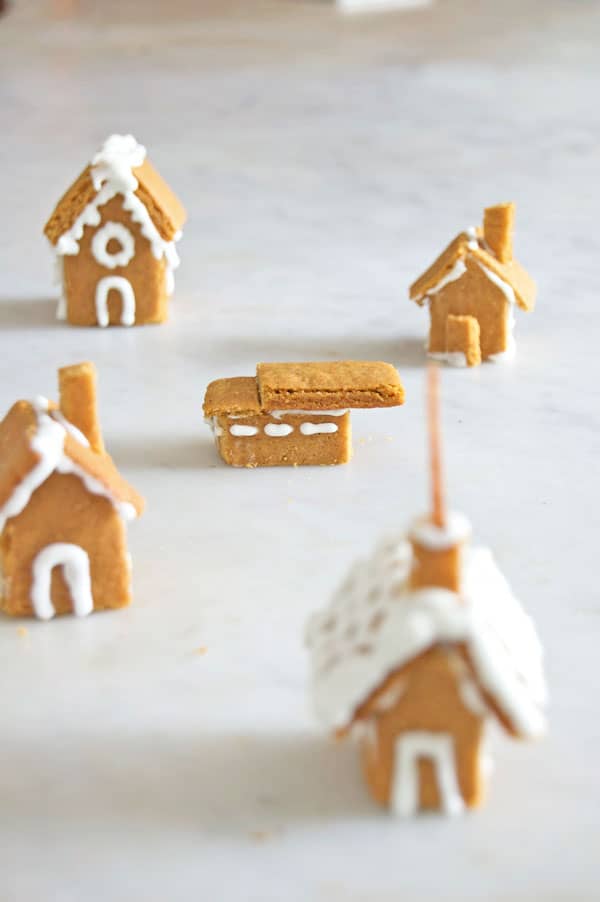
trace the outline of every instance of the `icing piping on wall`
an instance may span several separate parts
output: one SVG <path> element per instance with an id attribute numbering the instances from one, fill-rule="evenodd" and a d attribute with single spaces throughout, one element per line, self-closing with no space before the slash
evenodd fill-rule
<path id="1" fill-rule="evenodd" d="M 92 595 L 89 556 L 82 547 L 70 543 L 53 543 L 42 549 L 35 557 L 32 566 L 31 600 L 35 614 L 39 619 L 49 620 L 56 614 L 51 598 L 51 582 L 52 570 L 58 566 L 62 567 L 63 575 L 71 594 L 74 613 L 80 617 L 86 616 L 93 611 L 94 604 Z"/>

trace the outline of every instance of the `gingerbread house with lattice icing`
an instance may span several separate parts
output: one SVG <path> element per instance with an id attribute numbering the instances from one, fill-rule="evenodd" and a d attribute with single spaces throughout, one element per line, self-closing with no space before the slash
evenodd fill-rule
<path id="1" fill-rule="evenodd" d="M 403 816 L 428 808 L 454 814 L 481 803 L 489 760 L 484 745 L 486 722 L 495 718 L 513 737 L 532 738 L 544 731 L 546 694 L 540 643 L 533 624 L 512 592 L 488 549 L 468 546 L 470 526 L 462 515 L 450 515 L 443 529 L 421 520 L 408 534 L 392 535 L 381 543 L 369 559 L 354 566 L 328 608 L 311 619 L 306 636 L 311 654 L 312 694 L 316 711 L 323 723 L 340 735 L 350 732 L 359 739 L 365 780 L 375 800 Z"/>
<path id="2" fill-rule="evenodd" d="M 179 262 L 176 247 L 186 216 L 183 206 L 146 157 L 146 149 L 130 135 L 112 135 L 59 201 L 44 230 L 55 252 L 57 275 L 60 291 L 58 318 L 80 326 L 136 325 L 164 322 L 168 313 L 168 300 L 174 289 L 173 273 Z"/>
<path id="3" fill-rule="evenodd" d="M 124 607 L 131 601 L 131 566 L 127 546 L 125 522 L 140 515 L 145 502 L 121 476 L 104 448 L 96 414 L 95 393 L 95 371 L 90 364 L 80 364 L 59 370 L 61 408 L 43 398 L 15 403 L 0 425 L 0 610 L 14 616 L 35 616 L 46 621 L 56 614 L 71 613 L 82 616 L 96 610 Z"/>
<path id="4" fill-rule="evenodd" d="M 537 288 L 529 274 L 513 257 L 514 204 L 507 203 L 485 209 L 483 228 L 471 228 L 459 234 L 433 263 L 410 287 L 410 298 L 421 306 L 428 305 L 430 314 L 430 326 L 427 348 L 429 356 L 456 366 L 475 366 L 483 360 L 498 362 L 513 359 L 516 348 L 513 331 L 515 323 L 514 311 L 516 307 L 528 312 L 534 309 Z"/>

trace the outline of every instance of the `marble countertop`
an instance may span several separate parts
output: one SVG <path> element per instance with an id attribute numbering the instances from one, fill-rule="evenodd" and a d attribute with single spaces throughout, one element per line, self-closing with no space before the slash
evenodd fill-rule
<path id="1" fill-rule="evenodd" d="M 130 528 L 136 602 L 128 611 L 45 623 L 0 620 L 2 734 L 0 780 L 0 884 L 5 902 L 178 902 L 199 896 L 230 902 L 390 902 L 394 900 L 584 900 L 597 898 L 600 731 L 598 724 L 600 601 L 594 569 L 599 532 L 599 113 L 592 100 L 599 73 L 600 3 L 450 0 L 410 12 L 344 19 L 326 4 L 299 2 L 168 3 L 54 3 L 15 6 L 0 22 L 0 182 L 5 227 L 0 230 L 0 408 L 35 394 L 55 395 L 57 366 L 92 358 L 100 370 L 101 412 L 107 446 L 124 473 L 148 498 L 147 514 Z M 485 810 L 452 822 L 430 816 L 399 824 L 372 807 L 360 780 L 355 747 L 326 739 L 307 708 L 303 625 L 309 612 L 323 605 L 353 559 L 368 552 L 381 532 L 405 524 L 427 505 L 423 410 L 425 313 L 407 301 L 407 286 L 461 226 L 478 222 L 483 205 L 511 198 L 518 202 L 516 252 L 539 281 L 539 309 L 517 319 L 518 358 L 514 366 L 443 372 L 445 456 L 450 503 L 472 519 L 477 539 L 490 545 L 544 637 L 552 698 L 550 734 L 533 746 L 493 735 L 496 768 Z M 53 321 L 51 258 L 40 231 L 55 202 L 108 132 L 133 132 L 190 209 L 169 325 L 129 330 L 76 330 Z M 354 413 L 355 458 L 341 468 L 238 471 L 220 465 L 200 411 L 204 387 L 212 377 L 251 374 L 258 360 L 339 359 L 351 357 L 390 360 L 401 372 L 408 399 L 403 409 Z"/>

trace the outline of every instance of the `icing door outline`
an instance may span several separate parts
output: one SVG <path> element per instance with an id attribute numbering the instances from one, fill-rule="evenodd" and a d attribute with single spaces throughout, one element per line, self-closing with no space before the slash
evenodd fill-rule
<path id="1" fill-rule="evenodd" d="M 54 616 L 55 610 L 51 597 L 51 582 L 52 572 L 55 567 L 60 566 L 65 580 L 70 591 L 74 613 L 78 616 L 85 616 L 92 612 L 94 606 L 91 588 L 90 563 L 88 553 L 79 546 L 71 543 L 53 543 L 43 548 L 34 559 L 32 569 L 31 599 L 36 617 L 47 621 Z"/>
<path id="2" fill-rule="evenodd" d="M 109 292 L 114 289 L 120 292 L 122 301 L 121 324 L 129 327 L 135 323 L 135 295 L 131 284 L 124 276 L 106 276 L 99 280 L 96 287 L 95 300 L 97 322 L 99 326 L 106 327 L 109 323 L 109 316 L 107 303 Z"/>
<path id="3" fill-rule="evenodd" d="M 441 809 L 445 814 L 457 814 L 463 811 L 464 806 L 457 780 L 453 738 L 450 734 L 414 731 L 402 734 L 397 740 L 395 746 L 391 807 L 399 816 L 409 816 L 415 814 L 419 809 L 420 784 L 418 763 L 421 758 L 431 761 L 435 772 L 440 799 Z"/>

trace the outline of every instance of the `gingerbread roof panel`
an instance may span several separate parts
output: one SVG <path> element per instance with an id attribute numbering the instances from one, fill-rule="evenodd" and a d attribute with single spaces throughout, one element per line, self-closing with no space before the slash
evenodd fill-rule
<path id="1" fill-rule="evenodd" d="M 234 377 L 218 379 L 210 383 L 206 390 L 203 407 L 205 417 L 212 417 L 222 415 L 251 415 L 261 413 L 261 407 L 258 394 L 256 377 Z"/>
<path id="2" fill-rule="evenodd" d="M 311 653 L 313 695 L 317 713 L 330 728 L 343 729 L 350 725 L 361 707 L 385 682 L 392 673 L 407 665 L 426 650 L 440 644 L 455 644 L 466 649 L 480 692 L 491 700 L 507 723 L 518 735 L 533 736 L 542 731 L 545 724 L 543 711 L 546 699 L 541 647 L 534 626 L 511 591 L 487 549 L 473 548 L 465 553 L 462 594 L 460 598 L 448 590 L 435 588 L 412 591 L 407 587 L 413 549 L 403 536 L 392 536 L 377 548 L 372 558 L 355 566 L 327 609 L 313 617 L 308 627 L 307 640 Z"/>
<path id="3" fill-rule="evenodd" d="M 404 390 L 397 371 L 390 363 L 369 361 L 336 361 L 332 362 L 290 363 L 261 363 L 257 366 L 258 394 L 264 411 L 291 409 L 312 410 L 330 410 L 350 408 L 369 408 L 398 406 L 404 402 Z"/>
<path id="4" fill-rule="evenodd" d="M 0 530 L 8 518 L 18 515 L 26 507 L 33 492 L 56 471 L 78 475 L 92 494 L 105 495 L 111 499 L 125 520 L 142 513 L 144 500 L 121 476 L 109 456 L 92 452 L 80 432 L 64 419 L 55 405 L 40 397 L 34 402 L 20 401 L 14 405 L 0 425 Z"/>
<path id="5" fill-rule="evenodd" d="M 131 136 L 112 135 L 105 143 L 99 152 L 62 196 L 44 228 L 44 232 L 53 245 L 57 245 L 61 237 L 73 228 L 88 206 L 96 201 L 106 202 L 102 196 L 103 189 L 108 199 L 116 193 L 131 192 L 141 201 L 161 239 L 167 242 L 173 241 L 181 230 L 186 218 L 186 212 L 178 198 L 146 158 L 145 148 L 137 143 Z"/>
<path id="6" fill-rule="evenodd" d="M 483 267 L 508 285 L 515 295 L 515 301 L 521 309 L 531 312 L 534 308 L 537 290 L 535 282 L 521 265 L 514 259 L 504 263 L 500 262 L 485 243 L 482 230 L 478 228 L 462 232 L 456 237 L 425 272 L 410 286 L 409 293 L 410 298 L 422 306 L 425 302 L 429 292 L 443 288 L 444 280 L 449 281 L 464 272 L 463 258 L 471 256 Z"/>
<path id="7" fill-rule="evenodd" d="M 450 273 L 458 259 L 465 256 L 469 241 L 473 238 L 467 232 L 461 232 L 444 250 L 425 272 L 411 285 L 409 290 L 410 298 L 422 304 L 428 292 L 433 288 L 438 285 L 440 281 Z"/>
<path id="8" fill-rule="evenodd" d="M 14 404 L 0 424 L 0 510 L 4 509 L 9 503 L 16 489 L 39 462 L 40 454 L 33 448 L 31 443 L 37 431 L 38 423 L 36 415 L 32 405 L 24 401 L 19 401 Z"/>

